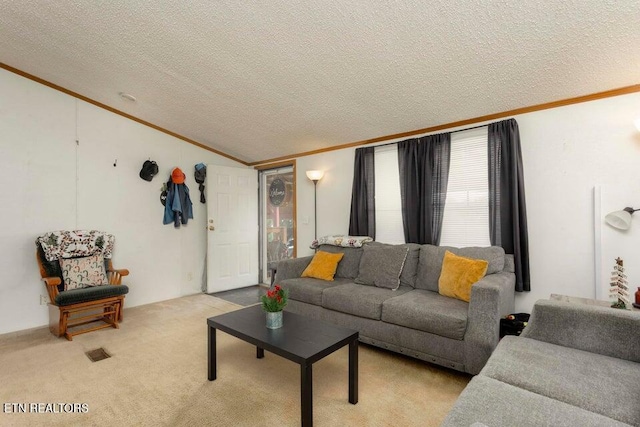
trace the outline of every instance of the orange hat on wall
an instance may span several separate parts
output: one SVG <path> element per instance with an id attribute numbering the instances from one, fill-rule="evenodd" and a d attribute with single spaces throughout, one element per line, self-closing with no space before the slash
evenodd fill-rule
<path id="1" fill-rule="evenodd" d="M 184 173 L 183 173 L 181 169 L 176 167 L 177 168 L 174 168 L 171 174 L 171 178 L 173 183 L 176 184 L 184 184 L 185 178 L 186 177 Z"/>

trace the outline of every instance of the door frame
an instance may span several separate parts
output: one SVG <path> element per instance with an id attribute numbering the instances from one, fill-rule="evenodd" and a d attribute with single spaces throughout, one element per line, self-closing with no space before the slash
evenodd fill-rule
<path id="1" fill-rule="evenodd" d="M 258 203 L 259 211 L 259 234 L 258 238 L 259 254 L 259 276 L 258 278 L 260 283 L 265 283 L 266 277 L 265 272 L 263 268 L 265 264 L 264 259 L 266 255 L 264 252 L 264 239 L 265 235 L 264 230 L 264 206 L 263 208 L 264 190 L 262 183 L 263 173 L 270 170 L 288 167 L 292 167 L 293 181 L 293 231 L 294 245 L 293 254 L 293 258 L 297 257 L 298 240 L 297 235 L 297 184 L 296 159 L 293 159 L 280 162 L 254 166 L 258 173 L 259 188 L 258 195 L 259 199 Z"/>

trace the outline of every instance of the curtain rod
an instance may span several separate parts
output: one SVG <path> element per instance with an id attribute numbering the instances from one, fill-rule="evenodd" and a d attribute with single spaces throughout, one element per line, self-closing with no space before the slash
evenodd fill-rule
<path id="1" fill-rule="evenodd" d="M 447 132 L 438 132 L 441 133 L 454 133 L 467 131 L 484 127 L 486 127 L 495 122 L 492 122 L 492 123 L 470 127 L 453 131 Z M 406 140 L 419 138 L 420 137 L 416 137 L 414 138 L 410 138 L 399 141 L 390 142 L 373 146 L 374 148 L 377 147 L 381 147 L 396 144 L 398 143 Z"/>

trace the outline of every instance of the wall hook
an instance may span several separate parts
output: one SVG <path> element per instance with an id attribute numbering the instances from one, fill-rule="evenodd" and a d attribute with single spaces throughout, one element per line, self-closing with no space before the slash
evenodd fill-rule
<path id="1" fill-rule="evenodd" d="M 117 159 L 115 159 L 113 165 L 115 168 L 117 165 Z"/>

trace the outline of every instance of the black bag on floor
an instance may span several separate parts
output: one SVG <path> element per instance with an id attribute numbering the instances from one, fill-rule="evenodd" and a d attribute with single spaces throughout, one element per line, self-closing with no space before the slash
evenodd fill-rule
<path id="1" fill-rule="evenodd" d="M 511 314 L 500 320 L 500 339 L 506 335 L 514 335 L 519 336 L 527 324 L 529 319 L 530 315 L 529 313 L 514 313 L 516 314 Z"/>

